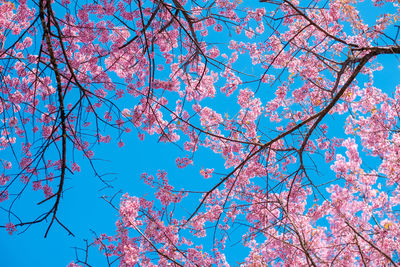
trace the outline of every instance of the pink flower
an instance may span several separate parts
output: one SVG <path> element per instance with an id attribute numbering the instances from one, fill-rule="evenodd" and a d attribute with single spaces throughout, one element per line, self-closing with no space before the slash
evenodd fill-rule
<path id="1" fill-rule="evenodd" d="M 12 223 L 10 222 L 6 224 L 5 227 L 7 232 L 11 235 L 16 231 L 15 225 Z"/>
<path id="2" fill-rule="evenodd" d="M 77 163 L 73 162 L 71 166 L 72 171 L 74 172 L 78 171 L 79 173 L 81 170 L 81 169 L 79 165 Z"/>
<path id="3" fill-rule="evenodd" d="M 212 174 L 214 171 L 213 167 L 212 169 L 206 168 L 208 169 L 202 169 L 200 170 L 200 174 L 205 178 L 207 179 L 212 177 Z"/>
<path id="4" fill-rule="evenodd" d="M 211 58 L 215 58 L 219 56 L 220 53 L 218 48 L 216 47 L 214 47 L 209 50 L 209 55 Z"/>
<path id="5" fill-rule="evenodd" d="M 123 141 L 121 139 L 118 143 L 118 147 L 120 147 L 120 148 L 124 146 L 125 145 Z"/>
<path id="6" fill-rule="evenodd" d="M 141 141 L 143 141 L 145 136 L 143 133 L 138 133 L 138 136 Z"/>
<path id="7" fill-rule="evenodd" d="M 5 175 L 3 174 L 5 173 L 1 174 L 0 179 L 0 186 L 3 186 L 9 181 L 10 177 Z"/>
<path id="8" fill-rule="evenodd" d="M 85 150 L 85 155 L 88 159 L 92 159 L 94 155 L 94 152 L 91 150 L 87 150 L 86 152 Z"/>
<path id="9" fill-rule="evenodd" d="M 138 217 L 139 209 L 140 209 L 139 198 L 135 197 L 131 197 L 127 194 L 123 195 L 122 203 L 121 201 L 119 212 L 123 219 L 128 225 L 132 224 L 135 225 L 137 217 Z"/>
<path id="10" fill-rule="evenodd" d="M 255 34 L 254 35 L 254 31 L 251 27 L 249 30 L 245 30 L 245 35 L 250 39 L 252 39 L 253 38 Z"/>
<path id="11" fill-rule="evenodd" d="M 34 192 L 35 191 L 37 191 L 42 188 L 41 182 L 39 181 L 34 181 L 32 184 Z"/>
<path id="12" fill-rule="evenodd" d="M 2 202 L 8 200 L 9 195 L 7 190 L 3 191 L 0 191 L 0 202 Z"/>
<path id="13" fill-rule="evenodd" d="M 130 110 L 125 108 L 125 109 L 122 110 L 121 114 L 125 117 L 132 117 L 131 112 Z"/>
<path id="14" fill-rule="evenodd" d="M 192 160 L 186 157 L 184 158 L 179 158 L 179 156 L 176 160 L 176 165 L 177 163 L 178 168 L 184 168 L 190 164 L 194 163 L 193 162 Z"/>
<path id="15" fill-rule="evenodd" d="M 48 185 L 47 184 L 43 186 L 42 189 L 44 193 L 46 198 L 51 197 L 49 196 L 53 195 L 52 188 Z"/>
<path id="16" fill-rule="evenodd" d="M 214 26 L 214 30 L 217 32 L 221 32 L 223 29 L 223 28 L 221 24 L 218 24 Z"/>
<path id="17" fill-rule="evenodd" d="M 73 262 L 70 263 L 66 266 L 69 267 L 82 267 L 82 265 L 77 264 Z M 64 0 L 62 0 L 66 2 L 68 1 Z"/>
<path id="18" fill-rule="evenodd" d="M 15 117 L 11 117 L 10 119 L 9 117 L 9 126 L 11 127 L 15 127 L 17 125 L 18 121 L 19 120 Z"/>
<path id="19" fill-rule="evenodd" d="M 12 165 L 13 164 L 9 161 L 4 160 L 3 165 L 4 168 L 7 169 L 11 169 Z"/>

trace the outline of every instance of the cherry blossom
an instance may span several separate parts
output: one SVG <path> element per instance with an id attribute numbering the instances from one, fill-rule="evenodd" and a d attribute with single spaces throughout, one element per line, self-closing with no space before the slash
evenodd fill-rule
<path id="1" fill-rule="evenodd" d="M 370 1 L 378 15 L 373 19 L 360 8 L 360 1 L 277 1 L 261 0 L 255 8 L 240 0 L 192 1 L 181 0 L 121 1 L 60 1 L 40 0 L 33 3 L 21 0 L 16 3 L 3 1 L 0 5 L 0 55 L 1 63 L 0 111 L 0 206 L 9 214 L 0 224 L 8 233 L 23 232 L 32 225 L 42 223 L 47 225 L 45 237 L 57 223 L 69 234 L 74 234 L 63 222 L 60 204 L 75 174 L 85 172 L 82 163 L 88 161 L 95 176 L 107 187 L 112 187 L 96 169 L 99 146 L 108 145 L 120 149 L 133 137 L 145 142 L 153 138 L 180 148 L 180 156 L 174 159 L 179 172 L 192 172 L 193 187 L 182 188 L 173 175 L 161 169 L 154 175 L 143 173 L 140 177 L 151 193 L 136 195 L 123 192 L 122 197 L 103 198 L 118 212 L 115 233 L 100 234 L 91 243 L 106 259 L 118 262 L 120 266 L 225 266 L 236 265 L 227 253 L 234 244 L 247 254 L 237 264 L 245 266 L 396 266 L 400 264 L 399 249 L 400 220 L 397 210 L 400 203 L 400 136 L 399 132 L 400 86 L 387 88 L 375 79 L 379 73 L 385 74 L 384 55 L 394 59 L 400 54 L 399 35 L 400 5 L 395 1 Z M 28 189 L 43 198 L 37 205 L 50 208 L 34 219 L 20 219 L 13 205 Z M 204 164 L 197 153 L 213 153 L 224 163 Z M 78 258 L 68 266 L 88 266 L 88 261 Z"/>

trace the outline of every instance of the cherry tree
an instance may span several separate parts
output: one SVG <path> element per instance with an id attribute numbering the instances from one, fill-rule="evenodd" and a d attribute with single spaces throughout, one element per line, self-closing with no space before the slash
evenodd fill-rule
<path id="1" fill-rule="evenodd" d="M 289 266 L 354 266 L 400 266 L 399 249 L 400 223 L 399 219 L 400 139 L 398 120 L 400 109 L 400 87 L 383 89 L 377 87 L 374 76 L 386 66 L 380 61 L 384 56 L 397 60 L 400 53 L 399 38 L 400 3 L 394 0 L 369 2 L 371 13 L 361 11 L 362 2 L 346 0 L 317 1 L 263 0 L 253 6 L 241 0 L 169 0 L 79 1 L 20 1 L 0 3 L 1 82 L 0 201 L 4 214 L 1 227 L 12 233 L 40 223 L 47 225 L 45 237 L 56 223 L 73 235 L 58 212 L 69 182 L 80 169 L 81 161 L 89 161 L 93 172 L 107 187 L 110 183 L 97 169 L 94 160 L 99 144 L 113 142 L 121 148 L 134 130 L 142 141 L 146 135 L 155 135 L 160 142 L 172 143 L 183 149 L 182 156 L 176 159 L 176 167 L 201 166 L 201 158 L 193 157 L 201 149 L 219 155 L 224 162 L 225 173 L 215 173 L 222 166 L 205 166 L 198 169 L 191 188 L 180 189 L 170 181 L 166 172 L 144 173 L 140 179 L 155 193 L 142 197 L 124 194 L 118 203 L 116 197 L 104 199 L 119 212 L 115 235 L 100 234 L 88 247 L 96 247 L 110 265 L 132 266 L 139 265 L 204 266 L 233 264 L 225 255 L 232 232 L 240 232 L 242 249 L 250 252 L 241 264 L 248 266 L 284 265 Z M 27 221 L 14 211 L 14 204 L 29 190 L 44 192 L 40 205 L 48 205 L 49 209 Z M 78 258 L 69 266 L 89 266 L 90 258 Z M 207 190 L 200 186 L 204 178 L 213 185 Z M 211 240 L 212 247 L 204 245 Z"/>

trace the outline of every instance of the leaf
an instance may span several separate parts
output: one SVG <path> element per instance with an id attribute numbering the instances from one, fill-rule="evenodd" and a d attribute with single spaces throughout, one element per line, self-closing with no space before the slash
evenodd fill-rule
<path id="1" fill-rule="evenodd" d="M 393 224 L 390 222 L 386 222 L 384 226 L 384 227 L 386 230 Z"/>

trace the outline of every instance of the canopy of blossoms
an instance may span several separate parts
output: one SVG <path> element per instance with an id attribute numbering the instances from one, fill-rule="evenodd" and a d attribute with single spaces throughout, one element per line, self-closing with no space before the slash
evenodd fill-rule
<path id="1" fill-rule="evenodd" d="M 252 8 L 247 1 L 231 0 L 122 0 L 82 1 L 20 0 L 17 2 L 0 2 L 0 205 L 5 212 L 0 223 L 8 232 L 23 231 L 31 225 L 41 223 L 48 225 L 45 235 L 57 224 L 72 234 L 58 212 L 70 179 L 81 170 L 81 161 L 89 161 L 98 179 L 94 159 L 98 145 L 115 141 L 121 148 L 134 130 L 142 141 L 146 135 L 156 135 L 160 142 L 173 143 L 182 148 L 182 156 L 176 159 L 177 168 L 184 168 L 202 158 L 193 157 L 200 148 L 219 155 L 224 162 L 225 174 L 214 174 L 214 166 L 204 166 L 190 189 L 170 184 L 165 171 L 142 175 L 142 179 L 152 191 L 146 198 L 124 194 L 119 204 L 110 202 L 119 212 L 115 235 L 99 235 L 93 243 L 108 260 L 124 266 L 227 266 L 232 263 L 225 255 L 233 230 L 241 233 L 240 247 L 250 252 L 241 264 L 245 266 L 399 266 L 400 224 L 398 210 L 400 202 L 400 134 L 399 130 L 400 88 L 376 88 L 374 75 L 385 67 L 380 61 L 385 55 L 397 60 L 400 53 L 399 38 L 400 3 L 396 0 L 367 2 L 375 12 L 372 20 L 360 11 L 360 3 L 355 0 L 306 1 L 288 0 L 262 0 Z M 51 203 L 47 211 L 26 221 L 14 212 L 14 203 L 29 190 L 43 191 L 43 199 L 38 205 Z M 203 179 L 211 179 L 213 186 L 205 191 L 195 191 Z M 78 259 L 69 266 L 87 266 L 87 259 Z M 321 180 L 319 171 L 333 170 Z"/>

